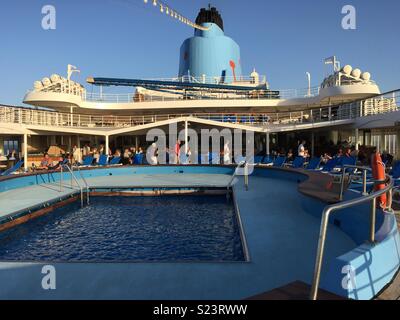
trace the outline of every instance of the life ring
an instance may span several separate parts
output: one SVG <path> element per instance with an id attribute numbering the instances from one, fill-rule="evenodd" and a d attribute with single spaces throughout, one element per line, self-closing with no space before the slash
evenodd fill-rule
<path id="1" fill-rule="evenodd" d="M 385 180 L 386 177 L 385 172 L 385 166 L 382 161 L 381 156 L 379 152 L 375 152 L 377 153 L 373 154 L 371 166 L 372 167 L 372 171 L 373 179 L 376 180 Z M 385 209 L 387 205 L 387 197 L 385 193 L 377 198 L 378 204 L 379 204 L 381 208 Z M 374 191 L 378 191 L 384 189 L 385 187 L 385 183 L 378 183 L 380 184 L 375 184 L 374 189 Z"/>

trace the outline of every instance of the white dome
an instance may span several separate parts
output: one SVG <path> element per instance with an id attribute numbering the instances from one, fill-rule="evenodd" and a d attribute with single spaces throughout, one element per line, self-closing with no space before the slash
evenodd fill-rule
<path id="1" fill-rule="evenodd" d="M 43 88 L 43 85 L 41 81 L 35 81 L 34 84 L 34 88 L 37 90 L 39 90 Z"/>
<path id="2" fill-rule="evenodd" d="M 351 74 L 353 77 L 358 78 L 359 78 L 361 74 L 361 70 L 357 68 L 358 69 L 354 69 Z"/>
<path id="3" fill-rule="evenodd" d="M 259 75 L 254 68 L 253 71 L 250 76 L 253 77 L 259 77 Z"/>
<path id="4" fill-rule="evenodd" d="M 60 81 L 61 78 L 60 75 L 56 74 L 52 74 L 50 78 L 52 82 L 56 82 Z"/>
<path id="5" fill-rule="evenodd" d="M 49 78 L 47 77 L 46 77 L 42 79 L 42 82 L 44 86 L 47 86 L 51 84 L 51 82 Z"/>
<path id="6" fill-rule="evenodd" d="M 353 69 L 351 65 L 346 65 L 342 68 L 342 72 L 347 75 L 350 75 Z"/>
<path id="7" fill-rule="evenodd" d="M 364 72 L 363 74 L 362 72 L 361 78 L 364 80 L 369 81 L 371 78 L 371 74 L 368 72 Z"/>

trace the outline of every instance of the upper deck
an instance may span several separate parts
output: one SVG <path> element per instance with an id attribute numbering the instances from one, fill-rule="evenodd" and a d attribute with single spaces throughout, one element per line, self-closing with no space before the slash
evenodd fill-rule
<path id="1" fill-rule="evenodd" d="M 205 108 L 210 112 L 243 112 L 247 111 L 260 112 L 270 111 L 275 112 L 303 110 L 307 108 L 312 108 L 364 99 L 380 94 L 380 90 L 377 84 L 369 79 L 356 81 L 344 80 L 338 75 L 338 82 L 328 84 L 324 81 L 324 85 L 302 89 L 278 90 L 270 90 L 265 78 L 261 81 L 253 76 L 227 84 L 221 83 L 221 79 L 176 79 L 140 80 L 97 78 L 90 78 L 89 83 L 101 86 L 129 86 L 137 88 L 134 93 L 114 94 L 92 93 L 87 92 L 83 86 L 72 81 L 65 81 L 61 78 L 52 77 L 55 81 L 44 78 L 41 84 L 35 83 L 35 88 L 27 93 L 24 98 L 24 103 L 36 106 L 49 107 L 59 111 L 69 111 L 73 108 L 78 108 L 76 112 L 84 114 L 105 114 L 128 115 L 152 113 L 191 112 L 202 112 Z"/>

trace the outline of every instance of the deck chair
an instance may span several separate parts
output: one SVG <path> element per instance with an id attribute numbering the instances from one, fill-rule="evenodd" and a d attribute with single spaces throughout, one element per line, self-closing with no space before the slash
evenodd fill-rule
<path id="1" fill-rule="evenodd" d="M 309 162 L 306 168 L 306 170 L 318 170 L 319 166 L 321 162 L 321 158 L 317 157 L 313 158 L 309 161 Z"/>
<path id="2" fill-rule="evenodd" d="M 220 157 L 218 153 L 209 153 L 209 164 L 220 164 Z"/>
<path id="3" fill-rule="evenodd" d="M 355 166 L 357 161 L 358 160 L 354 157 L 348 157 L 345 156 L 338 158 L 338 161 L 336 165 L 331 171 L 330 173 L 333 174 L 342 174 L 343 167 L 347 165 L 350 165 Z M 346 168 L 346 173 L 354 174 L 356 170 L 356 168 Z M 333 169 L 340 167 L 340 171 L 333 171 Z"/>
<path id="4" fill-rule="evenodd" d="M 180 164 L 185 165 L 189 164 L 189 158 L 186 154 L 182 153 L 180 156 Z"/>
<path id="5" fill-rule="evenodd" d="M 283 167 L 283 166 L 285 163 L 287 158 L 284 156 L 278 156 L 273 163 L 272 167 Z"/>
<path id="6" fill-rule="evenodd" d="M 109 165 L 119 165 L 120 163 L 121 157 L 114 157 L 111 161 L 110 159 Z"/>
<path id="7" fill-rule="evenodd" d="M 82 166 L 88 166 L 92 165 L 94 159 L 93 156 L 86 156 L 81 165 Z"/>
<path id="8" fill-rule="evenodd" d="M 297 156 L 291 165 L 291 167 L 296 169 L 301 168 L 303 167 L 305 162 L 305 158 L 300 156 L 298 156 L 298 158 Z"/>
<path id="9" fill-rule="evenodd" d="M 268 156 L 265 156 L 262 162 L 262 164 L 271 165 L 273 164 L 274 160 L 271 156 L 267 155 Z"/>
<path id="10" fill-rule="evenodd" d="M 133 164 L 136 165 L 142 165 L 143 163 L 143 154 L 135 154 L 135 156 L 133 158 Z"/>
<path id="11" fill-rule="evenodd" d="M 330 160 L 323 166 L 322 171 L 325 172 L 330 172 L 336 167 L 338 162 L 338 158 L 334 158 Z"/>
<path id="12" fill-rule="evenodd" d="M 16 171 L 20 169 L 24 163 L 24 160 L 22 159 L 20 160 L 12 167 L 6 170 L 2 173 L 1 172 L 0 176 L 7 176 L 12 174 Z"/>
<path id="13" fill-rule="evenodd" d="M 98 163 L 99 166 L 106 166 L 108 162 L 108 156 L 103 154 L 101 155 L 100 155 Z"/>

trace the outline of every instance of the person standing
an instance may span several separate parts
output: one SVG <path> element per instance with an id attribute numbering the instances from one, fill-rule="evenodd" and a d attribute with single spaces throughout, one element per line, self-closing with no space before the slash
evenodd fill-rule
<path id="1" fill-rule="evenodd" d="M 225 165 L 230 164 L 232 163 L 231 158 L 231 153 L 230 146 L 229 148 L 230 143 L 228 140 L 224 145 L 223 155 L 224 163 Z"/>
<path id="2" fill-rule="evenodd" d="M 174 158 L 175 156 L 174 162 L 175 164 L 179 164 L 180 156 L 180 151 L 181 153 L 180 148 L 181 150 L 180 145 L 181 143 L 179 139 L 176 142 L 174 150 Z"/>
<path id="3" fill-rule="evenodd" d="M 155 142 L 154 141 L 148 149 L 147 154 L 147 158 L 151 166 L 152 165 L 156 165 L 158 164 L 157 153 L 157 146 Z"/>
<path id="4" fill-rule="evenodd" d="M 74 144 L 73 151 L 73 157 L 74 163 L 80 163 L 82 160 L 82 156 L 81 149 L 79 148 L 75 145 Z"/>

